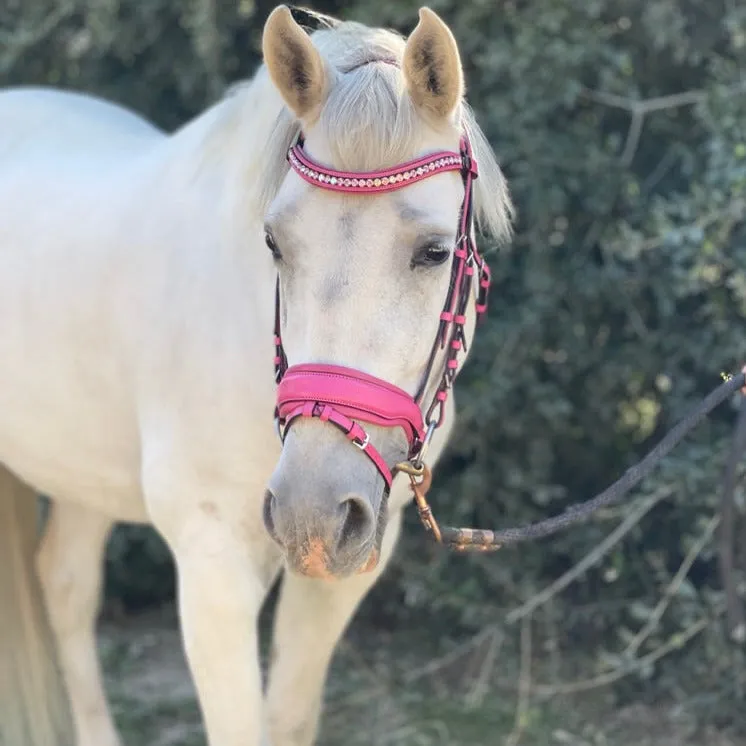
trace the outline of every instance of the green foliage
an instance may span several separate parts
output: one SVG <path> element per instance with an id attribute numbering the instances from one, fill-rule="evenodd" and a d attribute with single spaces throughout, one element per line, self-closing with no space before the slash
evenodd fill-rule
<path id="1" fill-rule="evenodd" d="M 436 480 L 431 500 L 440 519 L 465 525 L 506 526 L 539 519 L 597 493 L 637 460 L 684 412 L 746 358 L 746 129 L 746 85 L 746 6 L 724 0 L 509 0 L 433 1 L 432 6 L 450 23 L 462 50 L 470 100 L 506 171 L 520 213 L 513 248 L 489 254 L 495 277 L 488 324 L 480 328 L 473 356 L 456 389 L 461 412 L 457 435 Z M 0 25 L 15 30 L 0 56 L 5 82 L 48 82 L 88 89 L 126 103 L 171 128 L 205 107 L 225 83 L 249 73 L 256 64 L 260 29 L 272 4 L 116 0 L 63 3 L 25 0 L 0 9 Z M 668 487 L 672 493 L 561 597 L 566 635 L 572 627 L 584 641 L 639 629 L 716 506 L 734 408 L 725 406 L 679 447 L 637 493 L 642 496 Z M 396 564 L 361 613 L 379 621 L 425 610 L 451 623 L 478 625 L 493 619 L 577 562 L 611 530 L 626 507 L 553 539 L 484 557 L 451 557 L 429 546 L 413 515 Z M 671 635 L 720 602 L 715 557 L 709 543 L 663 621 Z M 351 4 L 318 3 L 317 9 L 408 32 L 415 22 L 419 0 L 358 1 Z M 136 593 L 145 571 L 124 575 L 117 559 L 129 554 L 127 533 L 119 533 L 111 567 L 117 594 Z M 63 17 L 45 34 L 22 49 L 23 33 L 56 9 Z M 148 594 L 171 593 L 173 580 L 155 565 Z M 636 601 L 622 614 L 620 602 Z"/>
<path id="2" fill-rule="evenodd" d="M 488 324 L 480 330 L 471 361 L 456 389 L 461 411 L 458 431 L 431 496 L 437 516 L 450 523 L 501 527 L 541 519 L 602 490 L 641 456 L 700 398 L 719 383 L 721 371 L 735 371 L 746 354 L 744 287 L 746 268 L 744 180 L 746 93 L 741 74 L 746 60 L 746 11 L 727 3 L 569 1 L 529 3 L 438 3 L 460 43 L 466 68 L 469 97 L 504 166 L 520 215 L 513 249 L 490 257 L 495 277 Z M 731 431 L 733 409 L 726 406 L 698 429 L 637 491 L 638 496 L 669 488 L 672 492 L 617 547 L 577 580 L 560 598 L 565 632 L 570 640 L 598 641 L 601 649 L 623 647 L 648 615 L 718 504 L 722 471 Z M 377 592 L 383 597 L 396 586 L 405 605 L 439 612 L 446 621 L 484 625 L 579 561 L 615 526 L 626 507 L 565 534 L 484 557 L 449 557 L 427 548 L 414 518 L 394 577 Z M 660 630 L 643 644 L 641 653 L 687 627 L 721 602 L 713 545 L 710 541 L 670 605 Z M 399 2 L 365 7 L 366 21 L 399 23 L 406 11 Z"/>

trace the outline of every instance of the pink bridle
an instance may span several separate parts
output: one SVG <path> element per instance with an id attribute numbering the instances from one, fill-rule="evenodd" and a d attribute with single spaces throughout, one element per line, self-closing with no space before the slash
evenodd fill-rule
<path id="1" fill-rule="evenodd" d="M 476 306 L 478 318 L 485 313 L 491 273 L 472 239 L 473 219 L 472 186 L 479 173 L 466 134 L 461 139 L 460 152 L 440 151 L 390 169 L 360 173 L 336 171 L 315 162 L 304 152 L 302 135 L 288 153 L 289 164 L 298 175 L 310 184 L 331 191 L 361 194 L 372 194 L 393 191 L 446 171 L 460 171 L 464 186 L 464 196 L 460 212 L 458 237 L 453 255 L 450 285 L 440 317 L 440 324 L 419 389 L 414 396 L 387 382 L 352 368 L 327 364 L 301 364 L 288 367 L 281 339 L 279 277 L 276 288 L 275 317 L 275 375 L 278 383 L 276 417 L 279 435 L 283 441 L 292 423 L 299 417 L 314 417 L 336 426 L 371 459 L 383 478 L 388 492 L 393 480 L 393 472 L 379 452 L 372 444 L 361 422 L 380 426 L 401 428 L 408 441 L 408 461 L 420 466 L 434 432 L 443 422 L 447 397 L 459 370 L 459 351 L 466 350 L 465 315 L 474 276 L 478 271 Z M 423 417 L 422 402 L 438 351 L 447 345 L 448 350 L 440 381 Z"/>

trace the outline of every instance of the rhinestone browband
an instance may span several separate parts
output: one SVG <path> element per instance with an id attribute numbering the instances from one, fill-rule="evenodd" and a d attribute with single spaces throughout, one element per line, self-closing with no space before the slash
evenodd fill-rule
<path id="1" fill-rule="evenodd" d="M 309 183 L 334 191 L 347 192 L 362 192 L 367 193 L 391 191 L 402 187 L 405 183 L 413 183 L 430 176 L 437 172 L 461 171 L 465 164 L 462 154 L 446 151 L 441 151 L 392 168 L 368 173 L 362 172 L 347 172 L 326 168 L 308 159 L 303 150 L 303 141 L 301 137 L 288 153 L 288 161 L 295 172 Z M 476 171 L 476 165 L 473 160 L 468 166 L 470 170 Z"/>

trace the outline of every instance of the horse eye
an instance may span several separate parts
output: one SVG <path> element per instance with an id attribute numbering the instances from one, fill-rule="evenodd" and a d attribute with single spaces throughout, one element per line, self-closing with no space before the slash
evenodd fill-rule
<path id="1" fill-rule="evenodd" d="M 272 255 L 274 259 L 279 260 L 281 257 L 281 253 L 271 233 L 267 231 L 265 234 L 265 242 Z"/>
<path id="2" fill-rule="evenodd" d="M 450 256 L 450 251 L 439 244 L 428 244 L 417 251 L 412 261 L 412 267 L 421 266 L 436 266 L 444 263 Z"/>

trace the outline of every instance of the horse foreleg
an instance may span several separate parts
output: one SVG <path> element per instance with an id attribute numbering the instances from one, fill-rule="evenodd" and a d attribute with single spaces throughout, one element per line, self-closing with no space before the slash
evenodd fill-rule
<path id="1" fill-rule="evenodd" d="M 267 698 L 270 739 L 271 746 L 312 746 L 316 737 L 327 671 L 337 644 L 359 604 L 378 579 L 391 556 L 398 537 L 401 521 L 401 511 L 391 515 L 383 542 L 380 562 L 375 571 L 333 582 L 311 579 L 288 573 L 283 578 L 280 598 L 276 612 Z"/>
<path id="2" fill-rule="evenodd" d="M 110 714 L 103 686 L 97 649 L 95 628 L 99 608 L 103 566 L 103 553 L 113 520 L 99 513 L 70 503 L 54 503 L 37 556 L 37 565 L 51 627 L 55 636 L 63 675 L 66 683 L 77 736 L 77 746 L 116 746 L 120 743 Z"/>
<path id="3" fill-rule="evenodd" d="M 152 477 L 146 480 L 146 495 L 153 523 L 168 543 L 174 555 L 178 574 L 178 603 L 183 644 L 197 694 L 210 746 L 260 746 L 264 732 L 262 686 L 258 644 L 257 620 L 270 582 L 279 563 L 278 554 L 262 527 L 260 509 L 252 516 L 246 492 L 218 484 L 175 484 L 168 475 L 165 483 Z"/>

